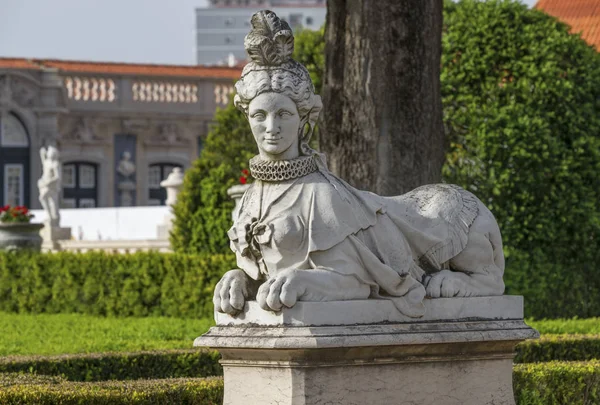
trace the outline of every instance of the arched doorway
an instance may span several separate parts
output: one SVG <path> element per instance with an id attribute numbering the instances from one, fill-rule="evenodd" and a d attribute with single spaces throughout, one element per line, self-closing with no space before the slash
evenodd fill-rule
<path id="1" fill-rule="evenodd" d="M 16 206 L 21 205 L 29 206 L 30 202 L 29 188 L 30 172 L 30 156 L 29 152 L 30 146 L 29 137 L 26 128 L 17 116 L 11 113 L 0 114 L 0 202 L 4 205 Z"/>
<path id="2" fill-rule="evenodd" d="M 149 192 L 148 199 L 148 205 L 165 205 L 166 201 L 166 190 L 160 186 L 160 182 L 166 179 L 175 167 L 182 168 L 182 165 L 171 163 L 157 163 L 149 166 L 148 171 L 148 188 Z"/>

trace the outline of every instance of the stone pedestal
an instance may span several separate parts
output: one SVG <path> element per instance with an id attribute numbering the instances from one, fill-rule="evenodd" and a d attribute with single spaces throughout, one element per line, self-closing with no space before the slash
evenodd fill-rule
<path id="1" fill-rule="evenodd" d="M 538 337 L 538 333 L 523 323 L 523 297 L 504 296 L 500 297 L 461 298 L 426 300 L 427 314 L 418 321 L 399 314 L 390 300 L 373 300 L 319 303 L 304 302 L 276 314 L 264 311 L 254 302 L 247 303 L 246 310 L 239 319 L 220 314 L 216 316 L 217 326 L 195 341 L 195 346 L 206 346 L 220 350 L 224 370 L 225 390 L 224 404 L 279 404 L 333 404 L 356 405 L 372 404 L 515 405 L 512 387 L 512 364 L 514 345 L 526 339 Z"/>
<path id="2" fill-rule="evenodd" d="M 176 166 L 172 171 L 167 178 L 160 183 L 161 187 L 165 188 L 167 193 L 166 205 L 169 207 L 169 212 L 165 216 L 163 223 L 157 226 L 157 238 L 160 240 L 168 240 L 173 226 L 174 215 L 173 212 L 173 206 L 177 201 L 178 195 L 183 184 L 184 175 L 182 169 Z"/>
<path id="3" fill-rule="evenodd" d="M 71 240 L 71 228 L 66 228 L 57 226 L 53 226 L 50 222 L 46 222 L 44 227 L 41 229 L 40 234 L 43 240 L 42 247 L 45 250 L 60 250 L 60 245 L 59 241 L 64 240 Z"/>

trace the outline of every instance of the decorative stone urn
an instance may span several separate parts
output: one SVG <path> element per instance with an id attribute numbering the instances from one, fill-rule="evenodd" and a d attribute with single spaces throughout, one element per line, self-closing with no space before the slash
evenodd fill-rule
<path id="1" fill-rule="evenodd" d="M 29 249 L 40 252 L 43 239 L 40 235 L 40 230 L 45 226 L 40 223 L 0 223 L 0 250 L 11 251 L 16 250 Z"/>
<path id="2" fill-rule="evenodd" d="M 181 168 L 177 167 L 172 170 L 172 171 L 167 178 L 160 183 L 160 186 L 166 189 L 167 197 L 166 204 L 169 208 L 168 212 L 165 216 L 162 224 L 157 225 L 157 238 L 161 240 L 165 240 L 169 239 L 170 231 L 172 230 L 174 217 L 173 208 L 174 204 L 176 204 L 178 196 L 183 184 L 184 174 Z"/>

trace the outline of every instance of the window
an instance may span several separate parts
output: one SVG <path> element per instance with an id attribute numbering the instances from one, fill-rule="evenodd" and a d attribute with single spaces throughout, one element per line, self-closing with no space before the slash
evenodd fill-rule
<path id="1" fill-rule="evenodd" d="M 160 166 L 158 165 L 154 165 L 156 166 L 150 166 L 148 174 L 148 183 L 149 189 L 160 189 L 160 183 L 163 179 L 162 178 L 162 171 Z"/>
<path id="2" fill-rule="evenodd" d="M 4 164 L 4 202 L 8 205 L 15 206 L 24 205 L 24 168 L 22 164 Z"/>
<path id="3" fill-rule="evenodd" d="M 79 208 L 95 208 L 96 206 L 96 204 L 95 199 L 81 198 L 79 204 Z"/>
<path id="4" fill-rule="evenodd" d="M 90 208 L 97 207 L 98 194 L 97 181 L 97 165 L 89 162 L 70 162 L 62 165 L 63 183 L 63 193 L 61 205 L 62 208 Z"/>
<path id="5" fill-rule="evenodd" d="M 69 165 L 63 165 L 62 174 L 62 183 L 64 188 L 75 188 L 76 186 L 76 181 L 75 166 L 71 164 L 67 164 Z"/>
<path id="6" fill-rule="evenodd" d="M 313 24 L 313 22 L 314 22 L 312 17 L 307 17 L 306 20 L 306 25 L 309 26 Z"/>
<path id="7" fill-rule="evenodd" d="M 77 208 L 75 199 L 67 199 L 63 198 L 60 205 L 60 208 L 67 209 Z"/>
<path id="8" fill-rule="evenodd" d="M 94 166 L 90 165 L 82 164 L 79 167 L 79 187 L 85 189 L 96 188 L 95 179 L 96 171 Z"/>
<path id="9" fill-rule="evenodd" d="M 29 143 L 27 133 L 23 125 L 16 116 L 9 114 L 1 118 L 0 138 L 1 140 L 0 146 L 5 147 L 28 147 Z"/>
<path id="10" fill-rule="evenodd" d="M 289 23 L 292 28 L 297 26 L 301 24 L 302 22 L 302 14 L 290 14 L 289 19 Z"/>
<path id="11" fill-rule="evenodd" d="M 29 194 L 30 186 L 29 182 L 30 172 L 30 156 L 29 137 L 25 127 L 18 117 L 13 114 L 4 112 L 0 114 L 0 204 L 5 205 L 29 205 Z"/>
<path id="12" fill-rule="evenodd" d="M 181 168 L 181 165 L 170 163 L 158 163 L 149 166 L 148 171 L 148 189 L 149 187 L 148 202 L 149 205 L 164 205 L 166 202 L 166 189 L 160 186 L 160 182 L 166 179 L 175 167 Z"/>

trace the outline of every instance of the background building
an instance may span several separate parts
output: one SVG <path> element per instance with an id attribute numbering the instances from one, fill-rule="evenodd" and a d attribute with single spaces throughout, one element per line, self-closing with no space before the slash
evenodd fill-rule
<path id="1" fill-rule="evenodd" d="M 241 73 L 239 68 L 153 65 L 0 58 L 0 204 L 21 205 L 39 209 L 37 181 L 41 174 L 40 147 L 55 144 L 61 153 L 63 192 L 61 206 L 67 208 L 155 205 L 164 204 L 165 192 L 159 184 L 174 167 L 187 168 L 198 155 L 216 108 L 225 105 L 233 88 L 233 82 Z"/>
<path id="2" fill-rule="evenodd" d="M 247 59 L 243 44 L 250 27 L 250 19 L 253 13 L 262 9 L 269 9 L 273 11 L 281 18 L 287 21 L 294 30 L 302 27 L 315 30 L 320 28 L 325 23 L 326 11 L 326 0 L 212 0 L 209 8 L 196 8 L 196 30 L 197 64 L 208 64 L 235 65 L 237 61 L 243 61 Z"/>

